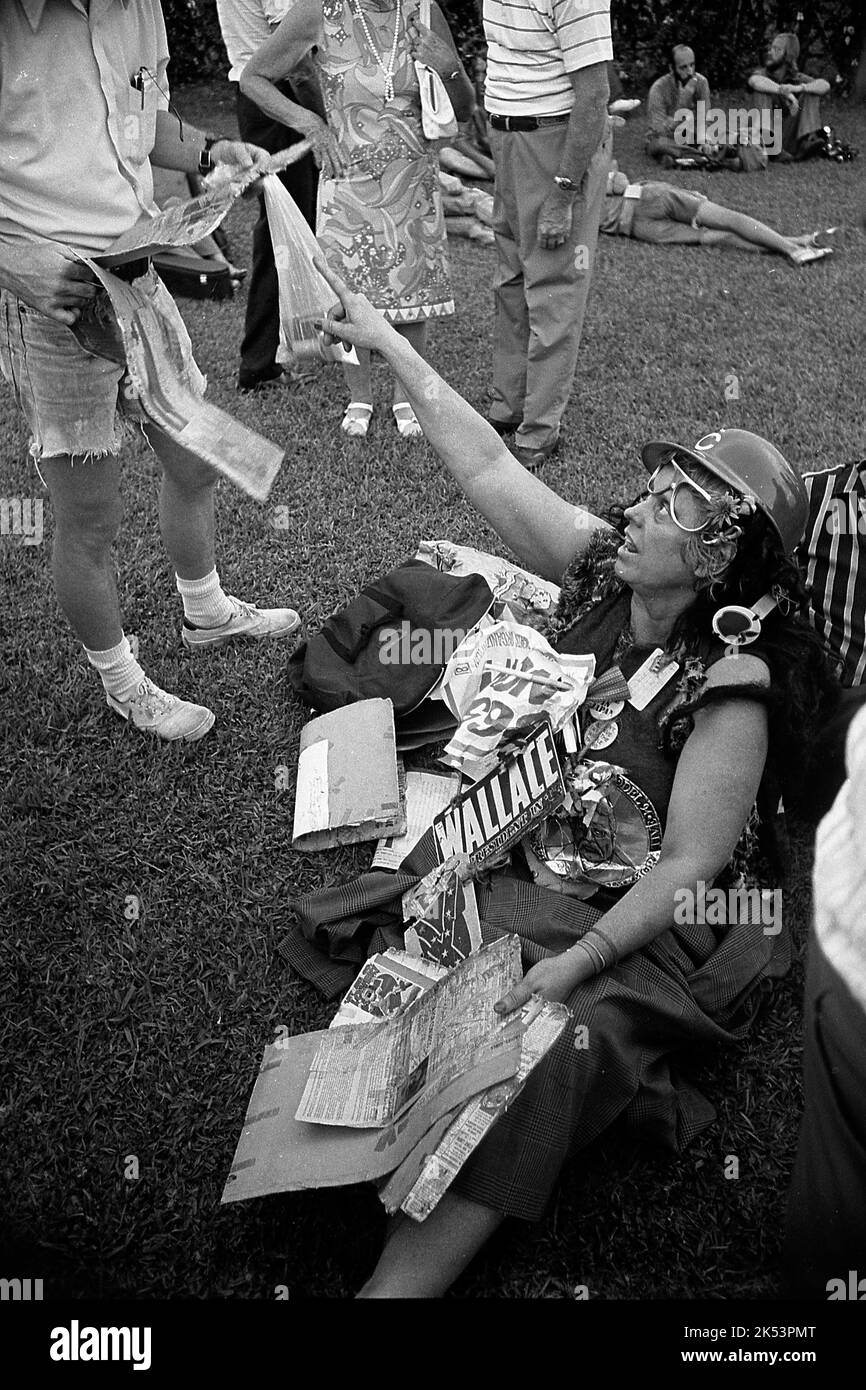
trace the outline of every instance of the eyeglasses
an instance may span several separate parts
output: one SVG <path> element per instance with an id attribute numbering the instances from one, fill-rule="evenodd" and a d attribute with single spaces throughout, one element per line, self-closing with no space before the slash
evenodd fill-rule
<path id="1" fill-rule="evenodd" d="M 673 522 L 679 529 L 689 534 L 695 534 L 705 529 L 713 518 L 707 518 L 696 525 L 690 525 L 685 518 L 684 497 L 688 496 L 688 492 L 684 493 L 683 488 L 688 489 L 708 504 L 712 504 L 712 496 L 693 479 L 675 460 L 671 460 L 659 465 L 649 477 L 646 488 L 646 495 L 653 496 L 670 492 L 667 508 Z"/>

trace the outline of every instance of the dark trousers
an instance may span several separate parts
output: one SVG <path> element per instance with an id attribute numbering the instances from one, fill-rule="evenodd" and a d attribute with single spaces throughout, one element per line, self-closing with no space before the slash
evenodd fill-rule
<path id="1" fill-rule="evenodd" d="M 279 313 L 278 280 L 264 199 L 259 195 L 259 217 L 253 233 L 253 259 L 248 285 L 248 296 L 238 384 L 246 385 L 273 374 L 279 338 Z M 241 139 L 259 145 L 271 153 L 277 153 L 300 140 L 300 134 L 268 116 L 238 89 L 237 100 L 237 118 Z M 312 229 L 315 227 L 318 172 L 310 154 L 278 175 Z M 281 92 L 291 100 L 298 100 L 289 82 L 279 84 Z"/>

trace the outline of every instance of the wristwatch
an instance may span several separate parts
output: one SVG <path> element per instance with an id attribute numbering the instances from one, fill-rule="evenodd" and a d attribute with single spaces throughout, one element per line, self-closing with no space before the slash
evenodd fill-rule
<path id="1" fill-rule="evenodd" d="M 222 135 L 205 135 L 204 144 L 199 156 L 198 167 L 198 171 L 199 175 L 204 176 L 212 172 L 215 167 L 215 162 L 210 152 L 213 145 L 229 138 Z"/>
<path id="2" fill-rule="evenodd" d="M 580 190 L 580 186 L 568 177 L 560 175 L 554 175 L 554 181 L 559 188 L 568 193 L 577 194 Z"/>

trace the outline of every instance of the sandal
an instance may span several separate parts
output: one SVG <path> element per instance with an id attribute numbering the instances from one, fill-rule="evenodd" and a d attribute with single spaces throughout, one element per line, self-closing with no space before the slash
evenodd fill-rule
<path id="1" fill-rule="evenodd" d="M 350 402 L 346 407 L 341 424 L 342 431 L 352 437 L 366 438 L 374 406 L 368 402 Z"/>
<path id="2" fill-rule="evenodd" d="M 826 257 L 834 253 L 832 248 L 825 248 L 801 246 L 795 248 L 789 253 L 789 259 L 798 267 Z"/>
<path id="3" fill-rule="evenodd" d="M 393 405 L 392 409 L 397 429 L 400 435 L 404 437 L 419 437 L 423 435 L 423 431 L 411 406 L 408 402 L 401 402 Z"/>

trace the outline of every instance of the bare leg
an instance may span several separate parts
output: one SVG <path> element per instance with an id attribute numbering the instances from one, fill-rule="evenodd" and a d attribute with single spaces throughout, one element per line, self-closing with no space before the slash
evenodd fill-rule
<path id="1" fill-rule="evenodd" d="M 159 500 L 159 520 L 163 543 L 180 579 L 191 580 L 202 578 L 213 570 L 215 563 L 214 490 L 217 474 L 176 443 L 166 433 L 150 424 L 145 432 L 163 469 Z"/>
<path id="2" fill-rule="evenodd" d="M 344 378 L 349 394 L 349 401 L 372 403 L 371 353 L 369 349 L 357 348 L 356 350 L 359 361 L 359 366 L 343 363 L 343 370 Z"/>
<path id="3" fill-rule="evenodd" d="M 498 1228 L 504 1219 L 498 1212 L 449 1192 L 422 1224 L 406 1219 L 392 1228 L 374 1273 L 358 1294 L 359 1298 L 436 1298 L 444 1293 Z"/>
<path id="4" fill-rule="evenodd" d="M 754 246 L 789 257 L 796 243 L 790 238 L 784 236 L 752 217 L 707 200 L 701 204 L 695 220 L 704 228 L 731 233 Z"/>
<path id="5" fill-rule="evenodd" d="M 768 253 L 768 249 L 745 239 L 735 233 L 701 228 L 700 245 L 728 249 L 732 249 L 761 254 Z"/>
<path id="6" fill-rule="evenodd" d="M 104 651 L 119 644 L 123 635 L 111 546 L 119 528 L 122 512 L 119 485 L 119 461 L 114 455 L 89 461 L 71 460 L 67 454 L 43 460 L 41 465 L 50 496 L 55 524 L 53 567 L 55 590 L 59 604 L 79 640 L 90 650 Z"/>

